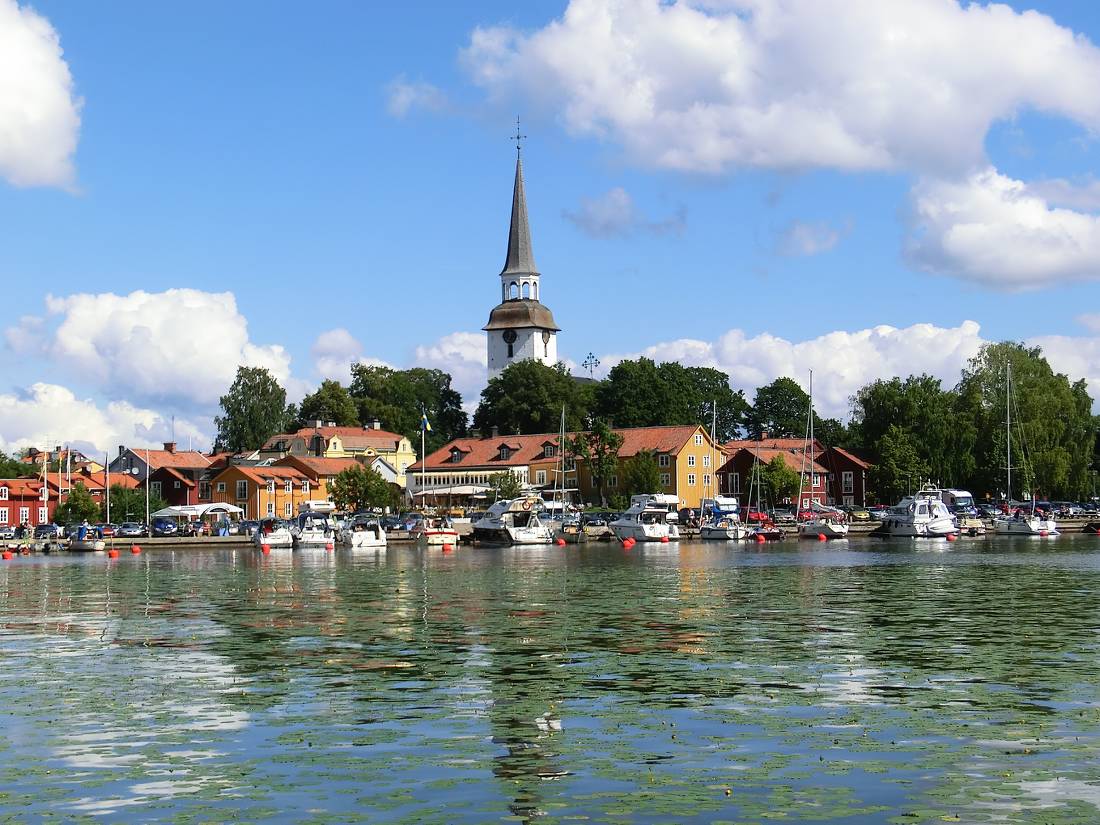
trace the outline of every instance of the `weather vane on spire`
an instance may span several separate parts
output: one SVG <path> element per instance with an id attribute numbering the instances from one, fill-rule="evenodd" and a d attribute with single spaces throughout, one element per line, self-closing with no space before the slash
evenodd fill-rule
<path id="1" fill-rule="evenodd" d="M 517 115 L 516 122 L 516 134 L 509 138 L 516 141 L 517 153 L 519 153 L 521 149 L 521 141 L 528 136 L 521 134 L 520 123 L 520 119 Z"/>

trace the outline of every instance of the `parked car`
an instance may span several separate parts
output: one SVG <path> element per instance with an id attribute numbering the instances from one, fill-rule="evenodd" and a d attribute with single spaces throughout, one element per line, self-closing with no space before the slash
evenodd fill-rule
<path id="1" fill-rule="evenodd" d="M 259 528 L 260 522 L 255 520 L 243 520 L 239 522 L 241 535 L 252 536 Z"/>
<path id="2" fill-rule="evenodd" d="M 848 505 L 844 505 L 839 508 L 846 513 L 850 522 L 864 522 L 871 521 L 872 517 L 870 511 L 862 506 Z"/>
<path id="3" fill-rule="evenodd" d="M 889 508 L 884 505 L 877 505 L 867 508 L 872 520 L 882 520 L 888 513 Z"/>
<path id="4" fill-rule="evenodd" d="M 117 525 L 109 523 L 102 523 L 93 525 L 102 537 L 107 538 L 115 536 L 117 531 Z"/>
<path id="5" fill-rule="evenodd" d="M 171 537 L 179 534 L 179 530 L 178 526 L 174 520 L 166 519 L 154 519 L 152 527 L 152 537 Z"/>
<path id="6" fill-rule="evenodd" d="M 56 524 L 42 524 L 35 527 L 34 532 L 34 538 L 51 540 L 63 538 L 64 533 L 63 528 Z"/>
<path id="7" fill-rule="evenodd" d="M 792 522 L 795 520 L 793 508 L 787 507 L 778 507 L 773 509 L 772 514 L 773 519 L 777 522 Z"/>
<path id="8" fill-rule="evenodd" d="M 0 528 L 0 540 L 16 539 L 16 529 L 14 525 L 2 525 Z"/>
<path id="9" fill-rule="evenodd" d="M 741 520 L 746 523 L 753 524 L 758 524 L 770 522 L 770 518 L 766 512 L 752 508 L 746 505 L 741 507 Z"/>
<path id="10" fill-rule="evenodd" d="M 147 533 L 144 525 L 136 522 L 123 522 L 118 528 L 115 533 L 116 536 L 125 538 L 144 537 Z"/>

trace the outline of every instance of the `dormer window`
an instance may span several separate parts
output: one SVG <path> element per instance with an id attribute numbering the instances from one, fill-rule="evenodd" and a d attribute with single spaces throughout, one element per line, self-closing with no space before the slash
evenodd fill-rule
<path id="1" fill-rule="evenodd" d="M 506 445 L 501 445 L 499 452 L 499 457 L 501 461 L 507 461 L 510 456 L 510 448 Z"/>
<path id="2" fill-rule="evenodd" d="M 557 452 L 556 446 L 552 444 L 544 444 L 544 458 L 552 458 L 556 456 Z"/>
<path id="3" fill-rule="evenodd" d="M 463 454 L 461 450 L 456 448 L 451 450 L 450 457 L 451 463 L 458 463 L 463 459 Z"/>

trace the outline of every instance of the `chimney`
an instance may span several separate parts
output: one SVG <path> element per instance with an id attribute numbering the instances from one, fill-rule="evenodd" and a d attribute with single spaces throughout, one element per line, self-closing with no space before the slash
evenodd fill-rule
<path id="1" fill-rule="evenodd" d="M 326 422 L 325 426 L 330 427 L 335 427 L 336 425 L 335 421 L 329 421 L 327 422 Z"/>
<path id="2" fill-rule="evenodd" d="M 371 420 L 369 424 L 369 428 L 375 430 L 381 430 L 381 423 L 379 419 L 376 418 Z"/>
<path id="3" fill-rule="evenodd" d="M 760 440 L 763 441 L 768 439 L 769 438 L 769 434 L 766 430 L 761 432 Z"/>
<path id="4" fill-rule="evenodd" d="M 163 450 L 169 453 L 174 453 L 176 448 L 176 442 L 163 442 Z"/>
<path id="5" fill-rule="evenodd" d="M 319 428 L 323 426 L 323 421 L 319 420 L 315 420 L 311 421 L 311 423 L 312 427 Z"/>
<path id="6" fill-rule="evenodd" d="M 469 431 L 469 437 L 473 439 L 480 439 L 481 435 L 480 430 L 476 428 L 471 428 Z"/>
<path id="7" fill-rule="evenodd" d="M 496 425 L 492 425 L 491 430 L 490 438 L 495 439 L 499 437 L 499 426 Z"/>

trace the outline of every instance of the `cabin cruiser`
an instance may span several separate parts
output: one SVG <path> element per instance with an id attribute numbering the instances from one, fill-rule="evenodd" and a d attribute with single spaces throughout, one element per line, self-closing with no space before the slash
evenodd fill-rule
<path id="1" fill-rule="evenodd" d="M 621 541 L 631 538 L 637 541 L 646 541 L 679 540 L 678 518 L 674 518 L 669 509 L 669 503 L 661 499 L 676 498 L 673 496 L 653 494 L 649 495 L 636 495 L 631 498 L 631 507 L 609 525 L 612 532 Z"/>
<path id="2" fill-rule="evenodd" d="M 97 529 L 84 522 L 83 524 L 70 526 L 67 531 L 70 537 L 67 547 L 71 551 L 97 552 L 105 550 L 105 544 Z"/>
<path id="3" fill-rule="evenodd" d="M 575 514 L 565 518 L 554 533 L 555 539 L 559 539 L 571 544 L 582 543 L 586 542 L 588 538 L 582 518 L 579 515 Z"/>
<path id="4" fill-rule="evenodd" d="M 457 545 L 459 537 L 457 532 L 448 517 L 426 516 L 417 521 L 410 532 L 411 537 L 420 545 L 431 546 Z"/>
<path id="5" fill-rule="evenodd" d="M 514 499 L 506 499 L 495 502 L 484 516 L 473 525 L 473 536 L 475 541 L 496 544 L 512 545 L 525 544 L 548 544 L 552 542 L 552 534 L 550 529 L 540 518 L 542 500 L 537 496 L 524 496 Z"/>
<path id="6" fill-rule="evenodd" d="M 1028 535 L 1039 536 L 1058 535 L 1056 520 L 1052 517 L 1038 515 L 1034 509 L 1029 513 L 1018 507 L 1013 514 L 1001 516 L 994 519 L 994 532 L 1003 535 Z"/>
<path id="7" fill-rule="evenodd" d="M 880 526 L 873 534 L 881 536 L 942 538 L 950 535 L 957 535 L 959 530 L 952 515 L 942 500 L 941 491 L 930 487 L 924 487 L 913 496 L 906 496 L 896 505 L 889 509 Z"/>
<path id="8" fill-rule="evenodd" d="M 811 500 L 810 505 L 812 516 L 797 525 L 798 534 L 799 538 L 816 538 L 823 536 L 827 539 L 846 538 L 850 529 L 844 513 L 836 508 L 828 507 Z"/>
<path id="9" fill-rule="evenodd" d="M 741 522 L 739 514 L 739 506 L 737 497 L 717 496 L 712 499 L 703 499 L 701 503 L 702 523 L 700 527 L 700 538 L 704 540 L 740 540 L 746 537 L 749 531 L 745 524 Z"/>
<path id="10" fill-rule="evenodd" d="M 293 536 L 293 544 L 295 548 L 326 546 L 335 542 L 335 531 L 327 513 L 316 511 L 303 511 L 298 516 L 291 531 Z"/>
<path id="11" fill-rule="evenodd" d="M 253 535 L 253 543 L 258 547 L 278 548 L 282 547 L 289 548 L 293 546 L 294 540 L 293 535 L 287 522 L 274 518 L 264 518 L 260 523 Z"/>
<path id="12" fill-rule="evenodd" d="M 338 544 L 354 549 L 363 548 L 385 548 L 387 544 L 387 536 L 376 517 L 369 515 L 357 515 L 351 517 L 336 534 Z"/>

